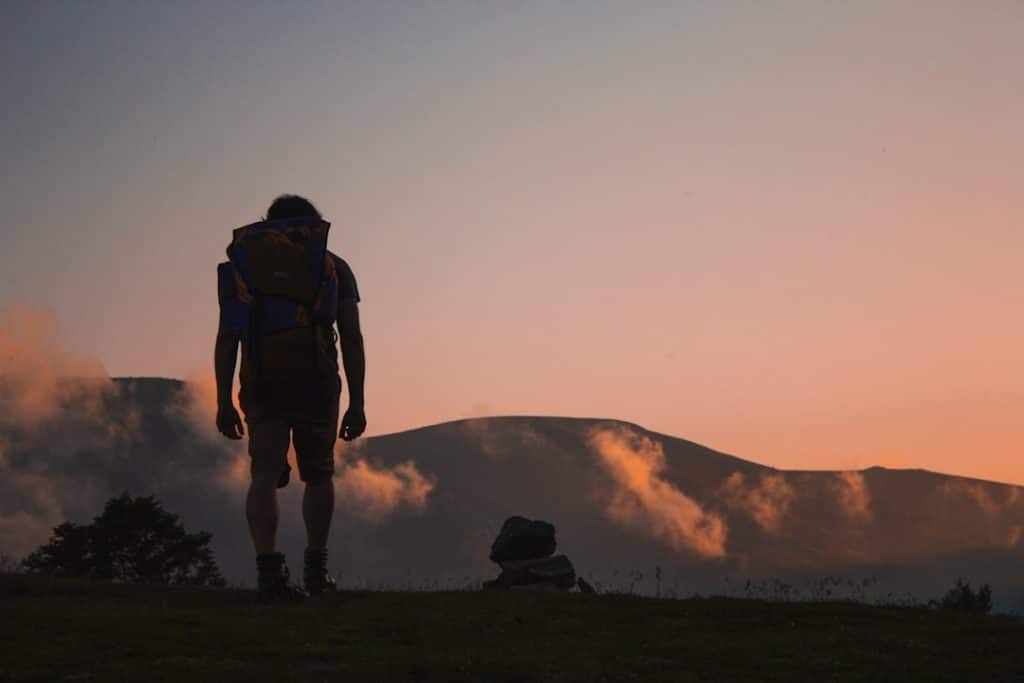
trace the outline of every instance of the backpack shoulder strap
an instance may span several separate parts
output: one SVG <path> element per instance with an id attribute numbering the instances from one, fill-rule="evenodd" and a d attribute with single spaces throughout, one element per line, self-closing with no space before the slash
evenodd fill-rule
<path id="1" fill-rule="evenodd" d="M 247 336 L 252 302 L 252 297 L 233 265 L 229 262 L 218 264 L 217 272 L 220 318 L 219 322 L 221 330 L 242 337 Z"/>

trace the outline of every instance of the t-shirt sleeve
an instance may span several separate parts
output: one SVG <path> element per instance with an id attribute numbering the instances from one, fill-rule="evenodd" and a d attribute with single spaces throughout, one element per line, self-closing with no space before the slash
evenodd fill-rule
<path id="1" fill-rule="evenodd" d="M 361 300 L 356 280 L 353 272 L 348 264 L 343 259 L 332 255 L 334 259 L 338 278 L 338 302 L 349 301 L 359 303 Z"/>

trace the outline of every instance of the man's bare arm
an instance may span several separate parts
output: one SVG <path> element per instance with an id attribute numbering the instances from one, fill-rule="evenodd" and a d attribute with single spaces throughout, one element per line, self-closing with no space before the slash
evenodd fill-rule
<path id="1" fill-rule="evenodd" d="M 216 422 L 218 430 L 225 436 L 232 439 L 239 439 L 245 434 L 241 419 L 232 402 L 233 384 L 240 338 L 235 335 L 218 330 L 214 353 L 214 359 L 217 393 L 217 411 Z"/>
<path id="2" fill-rule="evenodd" d="M 339 302 L 337 323 L 344 370 L 349 390 L 349 406 L 343 418 L 339 436 L 345 440 L 351 440 L 362 434 L 366 425 L 364 397 L 365 365 L 365 352 L 359 318 L 358 305 L 354 300 Z"/>

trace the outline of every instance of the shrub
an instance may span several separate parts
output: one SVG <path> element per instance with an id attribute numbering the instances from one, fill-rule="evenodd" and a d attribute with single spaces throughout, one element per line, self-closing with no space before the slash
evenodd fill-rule
<path id="1" fill-rule="evenodd" d="M 132 497 L 125 493 L 106 502 L 103 513 L 87 526 L 66 522 L 56 527 L 49 541 L 23 560 L 23 566 L 31 573 L 108 579 L 139 583 L 179 584 L 220 587 L 225 583 L 209 547 L 212 534 L 205 532 L 187 533 L 177 515 L 165 511 L 154 497 Z"/>
<path id="2" fill-rule="evenodd" d="M 976 590 L 972 589 L 970 583 L 958 578 L 953 588 L 948 591 L 940 603 L 940 607 L 944 609 L 951 609 L 974 613 L 985 614 L 989 613 L 992 607 L 992 596 L 991 587 L 987 583 L 982 585 Z"/>

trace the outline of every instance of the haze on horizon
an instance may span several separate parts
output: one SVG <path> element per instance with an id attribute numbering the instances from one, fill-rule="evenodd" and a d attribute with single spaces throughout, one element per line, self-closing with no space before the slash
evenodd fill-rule
<path id="1" fill-rule="evenodd" d="M 1024 317 L 1019 264 L 1024 251 L 1024 93 L 1018 85 L 1024 58 L 1024 3 L 984 3 L 782 3 L 768 7 L 737 3 L 320 4 L 273 5 L 12 2 L 2 9 L 4 202 L 0 303 L 51 311 L 69 348 L 98 358 L 112 376 L 188 376 L 210 369 L 216 320 L 215 270 L 233 227 L 256 220 L 277 193 L 296 192 L 309 196 L 332 222 L 332 248 L 350 262 L 359 281 L 368 354 L 368 433 L 379 434 L 466 416 L 496 414 L 616 417 L 779 468 L 846 469 L 881 463 L 1024 484 Z"/>

